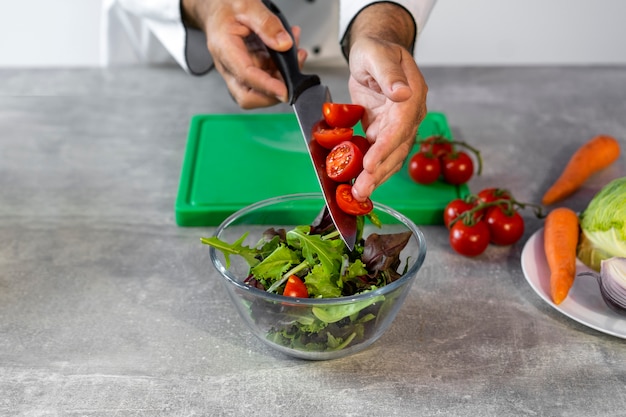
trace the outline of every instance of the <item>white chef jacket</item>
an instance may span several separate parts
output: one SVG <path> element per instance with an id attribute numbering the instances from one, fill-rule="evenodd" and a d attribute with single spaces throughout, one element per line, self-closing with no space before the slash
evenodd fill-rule
<path id="1" fill-rule="evenodd" d="M 205 73 L 213 66 L 204 35 L 201 31 L 184 26 L 181 19 L 180 0 L 103 0 L 103 9 L 101 27 L 101 62 L 102 66 L 125 65 L 136 63 L 153 64 L 169 62 L 176 62 L 187 72 L 198 75 Z M 308 51 L 307 64 L 334 65 L 345 63 L 341 50 L 340 44 L 350 23 L 359 11 L 377 0 L 274 0 L 275 4 L 282 12 L 291 25 L 297 25 L 301 27 L 300 47 Z M 412 14 L 417 26 L 417 36 L 422 31 L 436 0 L 394 0 Z"/>

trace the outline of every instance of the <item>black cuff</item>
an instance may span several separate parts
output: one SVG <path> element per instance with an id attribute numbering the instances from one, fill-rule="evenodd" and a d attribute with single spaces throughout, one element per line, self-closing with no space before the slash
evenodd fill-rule
<path id="1" fill-rule="evenodd" d="M 213 69 L 214 65 L 213 60 L 206 45 L 206 36 L 201 30 L 185 27 L 186 38 L 185 41 L 185 60 L 190 72 L 194 75 L 204 75 Z"/>
<path id="2" fill-rule="evenodd" d="M 186 63 L 190 73 L 194 75 L 204 75 L 214 68 L 213 60 L 207 47 L 206 36 L 201 30 L 189 27 L 185 23 L 183 18 L 182 1 L 180 1 L 179 6 L 182 24 L 185 30 L 185 39 L 184 54 Z"/>

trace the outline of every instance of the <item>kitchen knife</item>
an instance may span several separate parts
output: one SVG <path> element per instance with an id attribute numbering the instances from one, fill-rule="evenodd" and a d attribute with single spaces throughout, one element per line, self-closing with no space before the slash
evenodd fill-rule
<path id="1" fill-rule="evenodd" d="M 320 186 L 331 217 L 344 242 L 349 250 L 353 250 L 356 239 L 356 216 L 350 215 L 341 210 L 336 201 L 336 190 L 338 183 L 328 177 L 325 168 L 326 155 L 330 152 L 312 139 L 314 125 L 323 119 L 322 107 L 324 102 L 331 102 L 330 92 L 327 87 L 321 83 L 320 79 L 317 75 L 301 73 L 297 57 L 297 49 L 295 42 L 290 50 L 281 52 L 267 48 L 270 55 L 278 68 L 286 83 L 289 95 L 289 101 L 293 108 L 300 126 Z M 291 27 L 282 13 L 270 0 L 263 0 L 263 2 L 273 13 L 279 17 L 284 27 L 291 33 Z"/>

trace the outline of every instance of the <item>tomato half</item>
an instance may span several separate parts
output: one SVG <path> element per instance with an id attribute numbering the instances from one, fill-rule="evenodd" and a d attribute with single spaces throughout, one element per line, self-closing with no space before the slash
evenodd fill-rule
<path id="1" fill-rule="evenodd" d="M 322 105 L 322 110 L 325 121 L 332 127 L 343 128 L 347 128 L 352 127 L 358 123 L 364 114 L 364 107 L 356 104 L 346 104 L 327 102 Z"/>
<path id="2" fill-rule="evenodd" d="M 464 200 L 465 199 L 457 198 L 459 199 L 454 199 L 448 203 L 444 209 L 443 217 L 444 225 L 449 229 L 451 223 L 461 215 L 466 212 L 472 209 L 474 206 L 473 204 Z"/>
<path id="3" fill-rule="evenodd" d="M 498 205 L 493 207 L 489 208 L 485 216 L 485 220 L 489 229 L 491 242 L 497 245 L 511 245 L 515 243 L 523 236 L 525 227 L 523 218 L 517 211 L 513 210 L 509 212 Z"/>
<path id="4" fill-rule="evenodd" d="M 438 158 L 435 157 L 423 152 L 416 152 L 410 159 L 408 169 L 409 175 L 415 182 L 426 185 L 434 182 L 441 176 L 441 164 Z"/>
<path id="5" fill-rule="evenodd" d="M 473 175 L 474 171 L 474 165 L 472 159 L 466 152 L 462 151 L 450 154 L 447 154 L 442 157 L 442 173 L 445 181 L 450 184 L 456 185 L 463 184 L 469 181 Z"/>
<path id="6" fill-rule="evenodd" d="M 330 126 L 324 121 L 320 121 L 314 126 L 312 134 L 313 138 L 323 147 L 327 149 L 331 149 L 335 146 L 344 141 L 352 139 L 353 133 L 353 128 L 334 128 Z"/>
<path id="7" fill-rule="evenodd" d="M 465 256 L 472 257 L 477 256 L 484 252 L 489 245 L 490 239 L 489 229 L 485 221 L 480 220 L 472 224 L 467 224 L 462 221 L 458 221 L 450 228 L 449 240 L 451 247 L 458 253 Z"/>
<path id="8" fill-rule="evenodd" d="M 288 279 L 286 283 L 285 288 L 283 292 L 283 295 L 291 297 L 304 298 L 308 298 L 309 296 L 308 291 L 305 284 L 299 277 L 295 275 L 291 275 Z"/>
<path id="9" fill-rule="evenodd" d="M 373 207 L 372 201 L 368 198 L 363 202 L 360 202 L 353 197 L 352 192 L 352 186 L 348 184 L 341 184 L 337 186 L 336 195 L 336 200 L 341 210 L 342 210 L 348 214 L 355 215 L 365 215 L 372 211 Z"/>
<path id="10" fill-rule="evenodd" d="M 350 141 L 344 141 L 332 149 L 326 157 L 326 171 L 328 176 L 336 182 L 347 182 L 355 178 L 363 169 L 363 154 L 357 145 Z"/>

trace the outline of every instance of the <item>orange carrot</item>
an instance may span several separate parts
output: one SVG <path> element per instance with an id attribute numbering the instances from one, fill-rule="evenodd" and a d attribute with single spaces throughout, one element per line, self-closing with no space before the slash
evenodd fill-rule
<path id="1" fill-rule="evenodd" d="M 571 287 L 573 284 L 576 272 L 576 252 L 579 236 L 579 220 L 577 215 L 573 210 L 564 207 L 560 207 L 549 212 L 545 219 L 544 232 L 544 249 L 550 271 L 550 288 L 552 300 L 556 304 L 560 304 L 567 296 Z"/>
<path id="2" fill-rule="evenodd" d="M 565 198 L 573 193 L 593 174 L 607 167 L 617 160 L 620 154 L 620 147 L 619 143 L 615 138 L 605 135 L 599 135 L 584 143 L 571 157 L 560 176 L 551 187 L 547 190 L 542 199 L 542 203 L 545 205 L 553 204 Z"/>

